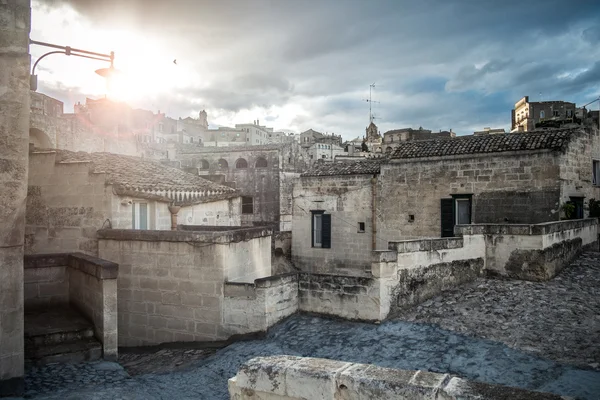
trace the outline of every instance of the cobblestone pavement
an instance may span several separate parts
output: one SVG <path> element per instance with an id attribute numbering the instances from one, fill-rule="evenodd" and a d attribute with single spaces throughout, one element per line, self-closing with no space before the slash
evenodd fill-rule
<path id="1" fill-rule="evenodd" d="M 478 301 L 486 303 L 479 308 L 473 305 L 473 316 L 480 322 L 465 326 L 469 336 L 428 323 L 409 322 L 396 319 L 377 325 L 332 320 L 302 315 L 293 316 L 272 329 L 265 339 L 235 343 L 206 358 L 191 363 L 187 367 L 163 374 L 149 373 L 130 377 L 117 363 L 90 363 L 67 366 L 54 365 L 27 371 L 26 384 L 27 396 L 38 399 L 64 400 L 79 399 L 228 399 L 227 379 L 233 376 L 241 364 L 252 357 L 282 354 L 328 358 L 405 369 L 418 369 L 454 374 L 468 379 L 556 393 L 589 400 L 600 399 L 600 372 L 592 367 L 598 361 L 595 341 L 599 336 L 591 337 L 598 328 L 598 303 L 588 297 L 594 296 L 593 286 L 599 280 L 598 255 L 588 253 L 553 282 L 542 284 L 479 281 L 461 295 L 450 293 L 430 303 L 457 302 L 443 306 L 451 309 L 474 298 L 468 296 L 483 292 Z M 515 298 L 512 308 L 523 320 L 521 327 L 504 316 L 505 299 L 501 294 Z M 565 344 L 567 350 L 553 351 L 553 346 L 535 342 L 535 336 L 540 343 L 550 338 Z M 589 366 L 582 368 L 550 360 L 547 356 Z M 524 332 L 534 328 L 531 339 L 524 333 L 513 336 L 505 331 L 518 329 Z M 425 317 L 428 306 L 414 312 L 422 316 L 417 321 L 436 322 Z M 550 320 L 557 317 L 562 318 L 569 314 L 572 327 L 567 330 L 567 323 Z M 583 339 L 590 350 L 584 351 L 570 344 Z M 526 297 L 520 294 L 522 287 L 531 288 Z M 524 339 L 511 342 L 503 337 Z M 469 326 L 486 325 L 486 330 Z M 575 295 L 578 289 L 588 294 Z M 556 287 L 555 291 L 543 287 Z M 454 318 L 467 318 L 457 314 Z M 574 311 L 559 311 L 563 308 Z M 569 340 L 568 335 L 577 335 Z"/>
<path id="2" fill-rule="evenodd" d="M 502 342 L 511 347 L 535 353 L 562 363 L 567 363 L 598 370 L 600 365 L 600 253 L 590 252 L 584 254 L 550 282 L 535 282 L 479 279 L 474 283 L 449 291 L 399 315 L 398 319 L 423 323 L 432 323 L 448 330 Z"/>
<path id="3" fill-rule="evenodd" d="M 215 353 L 216 349 L 160 349 L 162 350 L 147 352 L 149 351 L 137 351 L 121 352 L 119 355 L 119 364 L 131 375 L 138 375 L 152 373 L 158 373 L 162 374 L 176 371 L 188 368 L 195 363 Z"/>

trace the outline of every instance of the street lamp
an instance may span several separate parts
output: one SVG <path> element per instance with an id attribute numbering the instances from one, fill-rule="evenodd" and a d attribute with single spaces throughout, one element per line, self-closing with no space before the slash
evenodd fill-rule
<path id="1" fill-rule="evenodd" d="M 39 62 L 46 57 L 53 54 L 64 54 L 68 56 L 74 56 L 97 60 L 108 62 L 110 62 L 110 67 L 106 68 L 102 68 L 94 71 L 99 75 L 105 78 L 108 78 L 116 72 L 113 65 L 114 57 L 114 52 L 107 54 L 98 53 L 79 49 L 76 49 L 69 46 L 62 46 L 38 41 L 30 40 L 30 45 L 38 45 L 58 49 L 58 50 L 46 53 L 37 59 L 33 66 L 30 77 L 30 90 L 37 91 L 37 75 L 35 75 L 35 70 Z"/>

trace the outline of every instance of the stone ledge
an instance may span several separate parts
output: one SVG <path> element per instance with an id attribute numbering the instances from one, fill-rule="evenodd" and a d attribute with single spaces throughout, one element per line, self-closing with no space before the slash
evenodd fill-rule
<path id="1" fill-rule="evenodd" d="M 227 227 L 230 229 L 223 231 L 214 231 L 209 230 L 201 231 L 181 231 L 159 230 L 143 230 L 121 229 L 106 229 L 98 230 L 97 233 L 99 239 L 117 240 L 178 242 L 217 243 L 227 243 L 244 241 L 256 238 L 271 236 L 273 232 L 272 228 L 258 227 L 243 228 Z"/>
<path id="2" fill-rule="evenodd" d="M 325 359 L 288 356 L 255 357 L 242 365 L 236 376 L 229 380 L 229 392 L 232 399 L 240 400 L 245 399 L 296 399 L 300 398 L 313 399 L 382 399 L 409 398 L 413 400 L 437 399 L 456 400 L 559 400 L 568 398 L 557 395 L 471 381 L 448 375 L 423 371 L 402 370 L 378 367 L 374 365 L 358 364 Z"/>
<path id="3" fill-rule="evenodd" d="M 263 289 L 281 286 L 290 283 L 297 283 L 299 280 L 298 273 L 294 272 L 281 274 L 257 279 L 253 283 L 235 282 L 225 282 L 224 287 L 224 295 L 227 297 L 237 298 L 235 297 L 256 298 L 256 289 Z"/>
<path id="4" fill-rule="evenodd" d="M 454 238 L 443 238 L 421 239 L 417 240 L 395 241 L 388 243 L 388 250 L 395 251 L 398 253 L 404 253 L 424 251 L 434 251 L 448 249 L 463 248 L 463 238 L 459 237 Z"/>
<path id="5" fill-rule="evenodd" d="M 514 235 L 543 235 L 575 229 L 598 225 L 598 219 L 594 218 L 587 218 L 589 219 L 569 220 L 542 223 L 540 224 L 483 224 L 461 225 L 455 226 L 455 232 L 458 236 L 471 235 L 487 235 L 491 234 Z"/>
<path id="6" fill-rule="evenodd" d="M 79 270 L 87 274 L 95 277 L 99 279 L 116 279 L 118 275 L 118 264 L 82 253 L 53 253 L 49 254 L 26 255 L 24 258 L 24 269 L 36 268 L 61 267 L 67 267 Z"/>

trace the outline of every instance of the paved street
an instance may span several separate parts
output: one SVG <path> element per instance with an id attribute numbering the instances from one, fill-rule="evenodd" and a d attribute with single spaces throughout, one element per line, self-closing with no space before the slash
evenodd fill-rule
<path id="1" fill-rule="evenodd" d="M 28 396 L 38 399 L 227 399 L 227 379 L 234 375 L 241 364 L 251 357 L 282 354 L 328 358 L 405 369 L 420 369 L 453 374 L 470 379 L 556 393 L 591 400 L 600 398 L 600 380 L 598 343 L 600 262 L 597 253 L 587 253 L 550 283 L 537 283 L 481 280 L 458 291 L 449 292 L 391 321 L 376 325 L 331 320 L 308 316 L 295 316 L 273 328 L 265 339 L 236 343 L 213 354 L 190 363 L 188 358 L 179 370 L 173 366 L 168 373 L 149 373 L 146 367 L 140 375 L 130 376 L 119 365 L 111 363 L 90 363 L 74 366 L 51 366 L 29 371 L 26 383 Z M 158 370 L 165 372 L 165 363 L 161 362 Z"/>

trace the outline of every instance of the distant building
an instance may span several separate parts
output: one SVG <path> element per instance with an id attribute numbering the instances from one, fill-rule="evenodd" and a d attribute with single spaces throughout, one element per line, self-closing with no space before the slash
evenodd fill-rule
<path id="1" fill-rule="evenodd" d="M 500 134 L 504 134 L 506 133 L 504 129 L 499 128 L 497 129 L 493 129 L 489 127 L 485 127 L 482 131 L 475 131 L 474 134 L 476 136 L 487 135 Z"/>
<path id="2" fill-rule="evenodd" d="M 308 159 L 308 163 L 311 164 L 318 160 L 330 161 L 334 160 L 336 156 L 344 154 L 344 149 L 340 146 L 333 144 L 316 143 L 311 146 L 307 149 Z"/>
<path id="3" fill-rule="evenodd" d="M 391 130 L 384 133 L 383 138 L 383 146 L 386 153 L 391 151 L 397 147 L 401 142 L 421 140 L 425 140 L 445 138 L 451 138 L 456 136 L 452 129 L 449 131 L 445 131 L 433 132 L 420 127 L 417 129 L 407 128 Z"/>
<path id="4" fill-rule="evenodd" d="M 551 101 L 529 102 L 529 97 L 525 96 L 516 103 L 511 116 L 512 121 L 511 132 L 526 131 L 530 131 L 540 127 L 558 127 L 567 123 L 575 122 L 576 107 L 575 103 L 560 101 Z"/>

